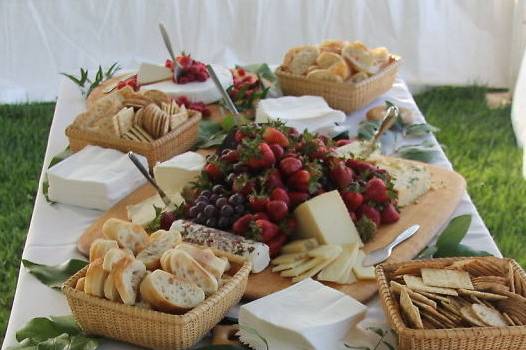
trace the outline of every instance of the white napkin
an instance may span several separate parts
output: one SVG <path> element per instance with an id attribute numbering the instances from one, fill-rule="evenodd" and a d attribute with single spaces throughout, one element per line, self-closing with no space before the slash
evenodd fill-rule
<path id="1" fill-rule="evenodd" d="M 266 349 L 265 340 L 269 349 L 337 349 L 342 348 L 347 333 L 365 314 L 366 306 L 349 296 L 309 278 L 281 291 L 241 306 L 239 317 L 240 332 L 239 332 L 240 340 L 254 349 Z"/>
<path id="2" fill-rule="evenodd" d="M 295 127 L 300 131 L 307 130 L 313 132 L 321 132 L 325 134 L 330 133 L 330 130 L 335 127 L 335 123 L 344 123 L 346 116 L 342 111 L 332 109 L 322 97 L 316 96 L 302 96 L 300 97 L 290 96 L 270 99 L 264 99 L 259 102 L 256 111 L 256 122 L 263 123 L 279 119 L 291 127 Z"/>
<path id="3" fill-rule="evenodd" d="M 138 187 L 146 182 L 144 178 L 125 154 L 116 150 L 103 148 L 96 146 L 86 146 L 85 148 L 48 169 L 47 174 L 49 186 L 48 191 L 49 199 L 56 202 L 93 209 L 107 210 Z M 144 167 L 148 166 L 146 158 L 137 155 Z"/>

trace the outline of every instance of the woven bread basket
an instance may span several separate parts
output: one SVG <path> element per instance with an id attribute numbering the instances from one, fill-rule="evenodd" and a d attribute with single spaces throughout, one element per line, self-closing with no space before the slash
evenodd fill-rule
<path id="1" fill-rule="evenodd" d="M 331 107 L 349 113 L 365 106 L 377 97 L 386 92 L 391 88 L 397 75 L 401 60 L 398 59 L 371 77 L 362 81 L 355 83 L 348 81 L 339 83 L 320 80 L 307 79 L 305 76 L 295 75 L 285 71 L 280 66 L 276 71 L 283 94 L 295 96 L 311 95 L 323 97 Z"/>
<path id="2" fill-rule="evenodd" d="M 69 140 L 70 148 L 73 152 L 77 152 L 87 145 L 96 145 L 107 148 L 112 148 L 125 152 L 132 151 L 147 157 L 150 168 L 158 162 L 162 162 L 188 150 L 195 144 L 197 138 L 199 121 L 201 120 L 201 113 L 193 110 L 189 110 L 190 115 L 187 121 L 176 129 L 157 139 L 150 143 L 129 140 L 114 136 L 99 133 L 81 128 L 74 123 L 67 127 L 65 132 Z"/>
<path id="3" fill-rule="evenodd" d="M 481 327 L 446 329 L 415 329 L 407 327 L 400 313 L 399 307 L 389 288 L 390 275 L 396 268 L 409 264 L 415 267 L 430 260 L 418 260 L 409 262 L 380 264 L 375 268 L 381 303 L 391 327 L 398 334 L 399 350 L 511 350 L 526 349 L 526 326 L 488 327 Z M 511 266 L 515 280 L 520 280 L 526 284 L 526 272 L 512 259 L 500 259 L 492 257 L 481 257 L 483 262 L 489 264 L 500 264 Z M 442 259 L 433 259 L 434 267 L 441 268 L 455 261 L 462 260 L 467 258 L 444 258 Z"/>
<path id="4" fill-rule="evenodd" d="M 219 290 L 193 309 L 180 316 L 123 304 L 90 295 L 74 288 L 78 279 L 85 276 L 87 267 L 81 270 L 65 282 L 62 289 L 67 299 L 75 319 L 83 331 L 89 334 L 101 336 L 153 349 L 187 349 L 196 343 L 219 322 L 223 319 L 228 310 L 240 301 L 245 291 L 249 274 L 251 270 L 251 263 L 240 258 L 228 256 L 232 266 L 230 273 L 234 274 L 220 286 Z"/>

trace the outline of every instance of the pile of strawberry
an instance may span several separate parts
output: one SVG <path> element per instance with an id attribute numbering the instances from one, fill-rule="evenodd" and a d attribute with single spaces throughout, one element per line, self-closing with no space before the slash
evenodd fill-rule
<path id="1" fill-rule="evenodd" d="M 201 112 L 201 113 L 203 117 L 207 117 L 211 115 L 211 111 L 210 110 L 206 104 L 202 102 L 193 102 L 186 96 L 180 96 L 175 99 L 176 103 L 180 106 L 184 105 L 186 109 L 190 109 Z"/>
<path id="2" fill-rule="evenodd" d="M 181 55 L 176 57 L 177 62 L 179 63 L 182 68 L 182 71 L 179 77 L 174 82 L 178 84 L 184 84 L 196 81 L 200 82 L 204 82 L 209 78 L 209 74 L 204 63 L 198 61 L 193 59 L 190 55 L 183 52 Z M 173 71 L 174 69 L 174 62 L 168 58 L 165 62 L 165 66 Z"/>
<path id="3" fill-rule="evenodd" d="M 332 151 L 339 145 L 348 141 L 333 142 L 325 137 L 307 132 L 301 133 L 280 123 L 276 123 L 262 125 L 250 124 L 239 127 L 234 136 L 236 146 L 224 149 L 219 153 L 209 157 L 199 179 L 194 185 L 193 194 L 185 197 L 187 203 L 183 212 L 184 218 L 193 219 L 187 209 L 195 205 L 196 198 L 204 191 L 208 192 L 215 186 L 220 185 L 230 193 L 240 193 L 245 200 L 243 204 L 249 212 L 232 218 L 232 227 L 225 227 L 237 234 L 264 242 L 269 245 L 272 254 L 276 254 L 287 239 L 296 230 L 297 224 L 292 212 L 297 206 L 311 198 L 325 192 L 337 189 L 340 193 L 351 217 L 365 241 L 371 238 L 380 224 L 396 222 L 400 217 L 396 206 L 397 196 L 388 173 L 369 162 L 353 159 L 344 160 L 333 155 Z"/>
<path id="4" fill-rule="evenodd" d="M 241 67 L 237 67 L 230 70 L 233 78 L 233 84 L 226 90 L 238 109 L 238 110 L 243 111 L 254 107 L 255 102 L 266 97 L 269 89 L 264 87 L 263 86 L 258 75 L 250 72 Z"/>

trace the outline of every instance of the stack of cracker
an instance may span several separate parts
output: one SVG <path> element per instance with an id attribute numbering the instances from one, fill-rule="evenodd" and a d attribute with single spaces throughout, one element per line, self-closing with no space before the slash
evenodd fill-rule
<path id="1" fill-rule="evenodd" d="M 444 329 L 470 327 L 498 327 L 526 325 L 526 283 L 513 273 L 511 261 L 507 266 L 488 263 L 487 259 L 472 258 L 464 260 L 460 260 L 438 268 L 434 261 L 411 263 L 396 269 L 391 275 L 390 288 L 394 300 L 398 300 L 402 315 L 408 327 L 419 329 Z"/>

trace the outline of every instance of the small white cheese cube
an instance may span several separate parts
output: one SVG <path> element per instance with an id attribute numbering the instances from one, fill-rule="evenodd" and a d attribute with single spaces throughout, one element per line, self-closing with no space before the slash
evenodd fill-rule
<path id="1" fill-rule="evenodd" d="M 338 191 L 334 190 L 315 197 L 305 202 L 296 208 L 295 213 L 299 226 L 299 234 L 300 238 L 315 238 L 322 244 L 337 244 L 335 245 L 357 243 L 361 246 L 363 246 L 361 239 L 342 199 Z"/>
<path id="2" fill-rule="evenodd" d="M 182 191 L 183 187 L 195 179 L 200 173 L 206 163 L 205 157 L 198 153 L 194 152 L 186 152 L 154 166 L 154 177 L 157 183 L 168 196 L 173 197 Z"/>

